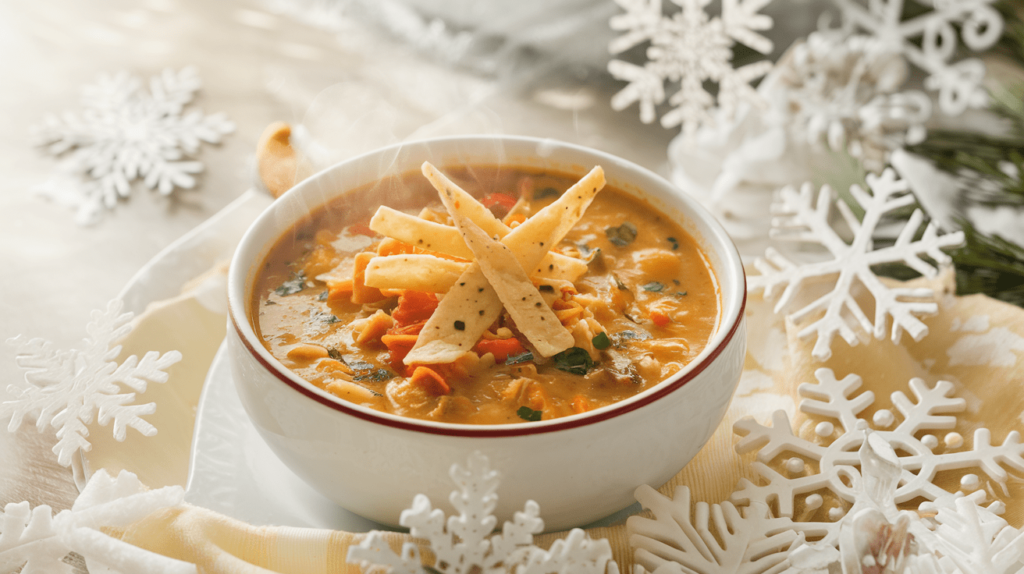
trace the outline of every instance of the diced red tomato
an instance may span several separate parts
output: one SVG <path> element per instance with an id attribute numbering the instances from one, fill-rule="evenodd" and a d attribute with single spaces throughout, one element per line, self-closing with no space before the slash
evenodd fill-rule
<path id="1" fill-rule="evenodd" d="M 509 356 L 520 354 L 526 351 L 524 347 L 515 337 L 505 339 L 483 339 L 478 342 L 474 349 L 480 356 L 489 353 L 493 354 L 497 363 L 504 363 Z"/>
<path id="2" fill-rule="evenodd" d="M 418 291 L 406 290 L 399 296 L 397 308 L 393 311 L 392 316 L 399 326 L 403 326 L 426 321 L 431 316 L 438 306 L 438 302 L 437 298 L 434 294 Z"/>

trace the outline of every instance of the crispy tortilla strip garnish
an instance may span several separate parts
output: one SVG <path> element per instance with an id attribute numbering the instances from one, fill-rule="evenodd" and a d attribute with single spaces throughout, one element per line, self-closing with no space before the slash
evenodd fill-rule
<path id="1" fill-rule="evenodd" d="M 443 293 L 448 291 L 471 264 L 440 258 L 425 254 L 403 254 L 383 257 L 378 256 L 371 259 L 365 270 L 365 282 L 367 286 L 385 289 L 407 289 L 435 293 Z"/>
<path id="2" fill-rule="evenodd" d="M 436 364 L 453 362 L 472 349 L 481 335 L 500 315 L 502 308 L 501 301 L 475 261 L 444 296 L 437 308 L 425 324 L 413 349 L 402 361 L 406 364 Z"/>
<path id="3" fill-rule="evenodd" d="M 370 228 L 380 234 L 427 250 L 471 260 L 473 256 L 456 228 L 436 223 L 383 206 L 378 209 L 370 223 Z M 582 260 L 550 252 L 532 274 L 538 277 L 575 281 L 587 271 L 587 264 Z M 504 237 L 509 231 L 502 223 L 496 222 L 505 229 L 498 236 Z M 480 205 L 474 198 L 468 197 L 473 202 Z"/>
<path id="4" fill-rule="evenodd" d="M 498 241 L 489 237 L 483 230 L 470 220 L 457 212 L 452 199 L 446 202 L 464 236 L 467 244 L 475 254 L 478 265 L 518 328 L 534 346 L 542 356 L 549 357 L 574 346 L 574 338 L 544 301 L 537 288 L 533 285 L 509 248 Z"/>
<path id="5" fill-rule="evenodd" d="M 549 250 L 562 240 L 568 231 L 572 229 L 583 215 L 596 195 L 605 186 L 605 178 L 601 166 L 596 166 L 586 175 L 555 201 L 532 216 L 525 222 L 511 231 L 502 241 L 514 254 L 524 269 L 534 269 Z"/>
<path id="6" fill-rule="evenodd" d="M 468 260 L 472 259 L 473 255 L 466 245 L 460 233 L 453 227 L 437 223 L 404 213 L 385 206 L 380 206 L 368 225 L 373 231 L 423 249 L 460 257 Z"/>
<path id="7" fill-rule="evenodd" d="M 424 162 L 421 169 L 423 174 L 444 199 L 445 195 L 449 198 L 454 206 L 454 210 L 477 225 L 487 236 L 496 236 L 500 239 L 507 235 L 510 231 L 508 227 L 494 216 L 491 211 L 443 174 L 434 166 L 428 162 Z M 453 208 L 447 203 L 446 204 L 450 215 L 454 216 Z"/>
<path id="8" fill-rule="evenodd" d="M 530 274 L 540 277 L 574 281 L 587 271 L 586 262 L 556 253 L 546 253 L 560 241 L 567 231 L 575 225 L 596 193 L 604 186 L 604 175 L 600 167 L 596 167 L 589 174 L 567 191 L 565 196 L 574 191 L 581 201 L 587 186 L 593 187 L 589 200 L 580 208 L 571 222 L 560 234 L 556 240 L 547 243 L 547 248 L 543 259 Z M 423 162 L 422 171 L 428 180 L 442 196 L 448 193 L 458 213 L 472 221 L 489 236 L 497 236 L 500 240 L 511 233 L 511 229 L 499 220 L 482 204 L 448 178 L 429 162 Z M 524 269 L 531 270 L 531 265 L 523 264 Z M 572 205 L 572 201 L 565 204 Z"/>
<path id="9" fill-rule="evenodd" d="M 427 323 L 414 349 L 405 359 L 406 364 L 420 363 L 424 364 L 445 362 L 461 355 L 473 346 L 483 333 L 501 313 L 501 301 L 484 276 L 479 264 L 473 263 L 444 298 Z M 511 231 L 502 242 L 512 250 L 523 269 L 535 268 L 547 253 L 577 222 L 596 194 L 605 184 L 603 171 L 598 165 L 560 198 Z M 464 307 L 468 304 L 466 286 L 479 286 L 481 298 L 476 305 L 494 305 L 471 309 L 469 313 Z M 457 320 L 461 321 L 464 329 L 454 330 L 450 325 Z M 480 321 L 470 316 L 471 322 L 459 317 L 467 317 L 480 312 Z M 423 170 L 434 168 L 428 163 L 424 163 Z"/>

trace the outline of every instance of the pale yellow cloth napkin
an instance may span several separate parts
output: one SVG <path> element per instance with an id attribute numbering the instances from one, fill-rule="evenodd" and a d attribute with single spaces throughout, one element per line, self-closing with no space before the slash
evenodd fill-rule
<path id="1" fill-rule="evenodd" d="M 967 411 L 959 414 L 956 429 L 965 439 L 964 451 L 971 446 L 973 431 L 982 425 L 992 430 L 994 443 L 1001 443 L 1010 431 L 1024 429 L 1024 394 L 1019 386 L 1024 377 L 1024 310 L 981 296 L 953 297 L 951 272 L 930 283 L 941 293 L 939 314 L 926 320 L 930 333 L 919 343 L 906 338 L 901 345 L 876 340 L 851 348 L 838 338 L 833 345 L 833 358 L 821 364 L 809 355 L 814 341 L 798 341 L 795 328 L 771 311 L 771 306 L 753 295 L 748 302 L 748 351 L 743 378 L 727 415 L 709 442 L 693 461 L 660 490 L 668 495 L 677 484 L 690 486 L 695 501 L 719 502 L 727 499 L 740 477 L 757 480 L 748 467 L 754 453 L 738 456 L 733 448 L 738 439 L 731 428 L 734 422 L 748 415 L 767 425 L 774 410 L 786 410 L 798 435 L 814 440 L 814 427 L 821 419 L 799 413 L 798 384 L 815 381 L 814 372 L 823 366 L 834 370 L 839 379 L 853 372 L 863 376 L 864 386 L 857 392 L 874 391 L 875 404 L 860 416 L 869 420 L 876 408 L 894 409 L 888 397 L 897 390 L 910 394 L 908 380 L 919 376 L 932 385 L 943 379 L 955 384 L 956 395 L 967 399 Z M 347 548 L 362 541 L 362 534 L 282 527 L 254 527 L 197 507 L 186 505 L 154 514 L 119 533 L 123 540 L 162 554 L 197 564 L 201 572 L 224 574 L 279 572 L 283 573 L 358 572 L 357 568 L 344 562 Z M 1012 474 L 1005 490 L 976 469 L 943 473 L 939 484 L 954 492 L 963 473 L 976 472 L 991 497 L 1007 503 L 1006 518 L 1012 526 L 1021 526 L 1024 480 Z M 114 473 L 125 467 L 152 481 L 151 487 L 162 486 L 183 475 L 183 468 L 162 468 L 158 462 L 134 461 L 106 453 L 102 464 Z M 609 539 L 621 570 L 627 572 L 632 560 L 624 525 L 590 530 L 591 537 Z M 185 431 L 185 420 L 179 428 L 150 439 L 177 441 Z M 387 540 L 397 549 L 409 536 L 390 533 Z M 560 534 L 540 536 L 539 545 L 546 546 Z M 168 465 L 181 465 L 178 455 Z M 431 560 L 424 547 L 424 560 Z M 181 373 L 193 377 L 203 373 Z"/>

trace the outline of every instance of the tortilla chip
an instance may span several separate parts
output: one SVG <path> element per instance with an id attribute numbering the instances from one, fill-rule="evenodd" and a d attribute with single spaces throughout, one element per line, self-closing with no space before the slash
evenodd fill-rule
<path id="1" fill-rule="evenodd" d="M 471 260 L 473 255 L 466 245 L 459 231 L 453 227 L 433 222 L 383 206 L 377 210 L 368 227 L 380 234 L 427 250 Z M 586 263 L 578 259 L 550 252 L 532 274 L 541 277 L 574 281 L 587 271 Z M 505 236 L 510 230 L 500 222 L 496 222 L 505 229 L 499 236 Z M 470 198 L 476 204 L 476 199 Z"/>
<path id="2" fill-rule="evenodd" d="M 446 196 L 450 198 L 459 214 L 467 218 L 478 226 L 489 236 L 496 236 L 500 239 L 509 233 L 510 229 L 493 215 L 491 211 L 443 174 L 434 166 L 428 162 L 423 163 L 420 170 L 442 197 Z M 452 207 L 447 209 L 452 215 Z"/>
<path id="3" fill-rule="evenodd" d="M 382 235 L 396 239 L 419 248 L 455 256 L 469 260 L 473 257 L 472 253 L 465 244 L 460 233 L 453 227 L 437 223 L 404 213 L 385 206 L 380 206 L 371 220 L 369 225 L 370 229 Z"/>
<path id="4" fill-rule="evenodd" d="M 365 282 L 367 286 L 385 289 L 407 289 L 435 293 L 443 293 L 448 291 L 471 264 L 440 258 L 425 254 L 403 254 L 383 257 L 374 257 L 367 266 L 365 272 Z"/>
<path id="5" fill-rule="evenodd" d="M 539 291 L 532 283 L 510 250 L 500 242 L 487 236 L 484 231 L 467 218 L 454 214 L 468 245 L 476 256 L 478 265 L 518 328 L 542 356 L 549 357 L 574 346 L 574 338 L 544 301 Z"/>
<path id="6" fill-rule="evenodd" d="M 472 349 L 481 335 L 500 316 L 502 309 L 501 301 L 476 262 L 473 262 L 441 300 L 437 308 L 424 325 L 416 344 L 403 361 L 406 365 L 447 363 L 453 361 Z"/>
<path id="7" fill-rule="evenodd" d="M 432 364 L 450 362 L 471 349 L 482 334 L 500 315 L 502 308 L 501 300 L 485 276 L 478 262 L 474 262 L 445 296 L 421 333 L 416 345 L 405 359 L 405 364 Z M 522 269 L 536 269 L 539 263 L 576 223 L 605 182 L 601 167 L 596 167 L 560 198 L 508 233 L 504 242 L 511 250 Z M 437 170 L 426 161 L 423 165 L 424 173 Z M 554 263 L 548 263 L 547 271 L 554 271 Z"/>
<path id="8" fill-rule="evenodd" d="M 596 195 L 606 185 L 602 167 L 596 166 L 578 182 L 571 187 L 558 199 L 532 216 L 509 233 L 502 241 L 514 254 L 524 269 L 534 269 L 547 252 L 563 239 L 566 233 L 574 227 Z"/>

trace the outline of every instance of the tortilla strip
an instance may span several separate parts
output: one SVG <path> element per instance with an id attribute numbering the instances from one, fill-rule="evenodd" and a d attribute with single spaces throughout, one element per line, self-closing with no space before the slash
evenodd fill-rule
<path id="1" fill-rule="evenodd" d="M 482 272 L 478 263 L 474 261 L 440 301 L 437 309 L 426 322 L 413 348 L 403 361 L 406 365 L 451 363 L 472 349 L 484 331 L 497 320 L 503 308 L 500 299 Z"/>
<path id="2" fill-rule="evenodd" d="M 439 224 L 383 206 L 377 210 L 368 227 L 380 234 L 427 250 L 472 260 L 473 254 L 466 246 L 462 236 L 455 227 Z M 574 281 L 587 272 L 587 266 L 584 261 L 556 253 L 549 253 L 537 268 L 531 275 L 562 280 Z M 501 238 L 509 233 L 510 229 L 491 215 L 489 211 L 467 193 L 463 192 L 464 196 L 464 205 L 477 215 L 474 222 L 480 225 L 480 221 L 490 217 L 490 225 L 499 231 L 494 232 Z M 485 217 L 475 206 L 486 212 Z"/>
<path id="3" fill-rule="evenodd" d="M 546 304 L 537 288 L 533 285 L 513 253 L 502 243 L 487 236 L 485 232 L 467 217 L 463 217 L 454 206 L 451 197 L 445 204 L 453 214 L 467 244 L 474 253 L 481 270 L 519 329 L 542 356 L 549 357 L 574 346 L 574 337 L 561 323 L 550 307 Z"/>
<path id="4" fill-rule="evenodd" d="M 426 364 L 450 362 L 471 349 L 482 334 L 501 313 L 501 301 L 475 261 L 460 277 L 459 281 L 441 301 L 437 309 L 427 322 L 415 346 L 405 359 L 405 364 Z M 523 269 L 534 268 L 544 256 L 577 222 L 596 194 L 605 184 L 603 171 L 598 165 L 555 201 L 514 229 L 502 241 L 515 255 Z M 479 290 L 478 300 L 473 301 L 477 306 L 467 311 L 466 306 L 470 304 L 467 291 L 471 287 Z M 456 317 L 462 317 L 462 329 L 452 329 Z M 426 161 L 423 166 L 424 172 L 434 168 Z"/>
<path id="5" fill-rule="evenodd" d="M 423 249 L 451 255 L 472 261 L 473 254 L 466 245 L 461 235 L 456 228 L 419 218 L 385 206 L 380 206 L 370 221 L 369 226 L 373 231 Z"/>
<path id="6" fill-rule="evenodd" d="M 424 254 L 404 254 L 384 257 L 375 257 L 371 259 L 365 271 L 365 285 L 385 289 L 408 289 L 436 293 L 443 293 L 449 290 L 469 266 L 469 263 L 459 262 Z"/>

